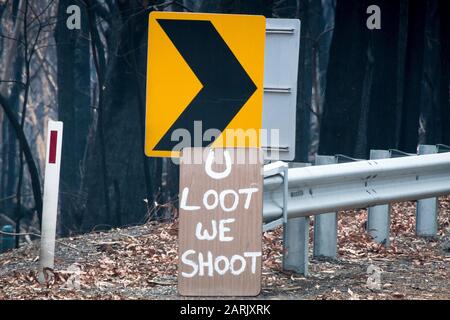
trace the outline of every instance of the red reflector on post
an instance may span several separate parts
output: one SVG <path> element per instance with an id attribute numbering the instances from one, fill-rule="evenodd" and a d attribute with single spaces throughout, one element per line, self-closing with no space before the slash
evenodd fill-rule
<path id="1" fill-rule="evenodd" d="M 50 140 L 49 159 L 49 163 L 56 163 L 56 159 L 57 139 L 58 134 L 57 131 L 53 131 L 53 129 L 50 134 Z"/>

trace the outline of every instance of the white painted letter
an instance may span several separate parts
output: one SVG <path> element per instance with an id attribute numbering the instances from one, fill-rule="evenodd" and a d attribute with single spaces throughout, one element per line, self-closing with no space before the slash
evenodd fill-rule
<path id="1" fill-rule="evenodd" d="M 238 275 L 240 274 L 245 270 L 246 264 L 245 258 L 239 255 L 233 255 L 231 259 L 230 260 L 231 273 L 234 275 Z M 235 271 L 234 265 L 236 261 L 236 260 L 240 260 L 241 264 L 241 265 L 240 269 L 236 270 Z"/>
<path id="2" fill-rule="evenodd" d="M 220 197 L 220 203 L 222 208 L 225 212 L 229 212 L 234 211 L 237 207 L 239 200 L 239 196 L 236 191 L 229 189 L 230 190 L 225 190 L 221 192 Z M 232 194 L 234 197 L 233 204 L 231 207 L 227 208 L 225 206 L 225 198 L 227 194 Z"/>
<path id="3" fill-rule="evenodd" d="M 212 253 L 209 251 L 208 250 L 207 257 L 207 261 L 204 261 L 203 258 L 203 254 L 201 253 L 200 252 L 198 256 L 199 262 L 199 276 L 203 276 L 204 274 L 204 267 L 208 267 L 208 276 L 211 277 L 213 276 L 213 260 Z"/>
<path id="4" fill-rule="evenodd" d="M 187 187 L 185 187 L 182 192 L 182 194 L 180 204 L 180 208 L 189 211 L 194 211 L 200 209 L 200 206 L 188 206 L 187 204 L 187 200 L 189 192 L 189 188 Z"/>
<path id="5" fill-rule="evenodd" d="M 193 269 L 194 270 L 190 273 L 188 273 L 182 272 L 182 276 L 188 278 L 194 277 L 197 273 L 198 271 L 198 267 L 196 263 L 195 263 L 191 260 L 187 259 L 187 256 L 191 254 L 195 254 L 195 250 L 187 250 L 182 254 L 182 258 L 181 258 L 183 263 L 192 267 Z"/>
<path id="6" fill-rule="evenodd" d="M 223 275 L 229 270 L 230 264 L 228 258 L 224 256 L 220 256 L 216 257 L 214 265 L 216 271 L 219 275 Z M 220 264 L 221 261 L 224 261 L 224 266 L 221 270 L 219 263 Z"/>
<path id="7" fill-rule="evenodd" d="M 235 238 L 233 237 L 229 237 L 224 235 L 225 232 L 227 232 L 231 231 L 231 229 L 227 227 L 224 226 L 225 223 L 232 223 L 236 220 L 233 218 L 229 218 L 231 219 L 224 219 L 219 221 L 219 241 L 224 242 L 228 242 L 233 240 Z"/>
<path id="8" fill-rule="evenodd" d="M 216 238 L 217 234 L 217 225 L 215 220 L 213 220 L 211 221 L 212 227 L 212 234 L 210 235 L 208 231 L 205 229 L 202 235 L 202 223 L 200 222 L 198 222 L 196 227 L 196 231 L 195 236 L 196 234 L 197 239 L 202 240 L 212 240 Z"/>
<path id="9" fill-rule="evenodd" d="M 208 154 L 205 165 L 205 170 L 208 175 L 212 178 L 217 180 L 225 178 L 231 173 L 232 166 L 232 162 L 231 157 L 228 151 L 224 150 L 225 163 L 226 169 L 222 172 L 216 172 L 212 170 L 212 165 L 214 158 L 214 152 L 212 149 Z"/>
<path id="10" fill-rule="evenodd" d="M 247 194 L 247 195 L 244 206 L 246 208 L 244 209 L 249 209 L 251 201 L 252 193 L 254 193 L 258 191 L 260 189 L 256 188 L 248 188 L 244 189 L 241 189 L 239 190 L 239 194 Z"/>
<path id="11" fill-rule="evenodd" d="M 206 209 L 211 210 L 215 209 L 218 205 L 219 201 L 219 197 L 217 192 L 214 190 L 210 189 L 204 193 L 203 199 L 203 203 Z M 209 195 L 213 195 L 214 197 L 214 201 L 212 205 L 211 206 L 208 202 L 208 199 Z"/>
<path id="12" fill-rule="evenodd" d="M 251 270 L 253 274 L 256 272 L 256 258 L 261 256 L 261 252 L 245 252 L 244 255 L 246 257 L 251 257 L 252 259 Z"/>

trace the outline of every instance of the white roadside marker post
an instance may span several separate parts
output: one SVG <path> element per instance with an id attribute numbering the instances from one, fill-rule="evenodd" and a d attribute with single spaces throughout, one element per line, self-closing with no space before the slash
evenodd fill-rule
<path id="1" fill-rule="evenodd" d="M 55 121 L 50 120 L 48 123 L 46 150 L 46 157 L 44 185 L 43 206 L 42 223 L 39 264 L 39 274 L 38 279 L 40 283 L 46 282 L 45 269 L 54 267 L 54 257 L 58 201 L 59 189 L 60 171 L 61 155 L 63 131 L 63 122 Z"/>

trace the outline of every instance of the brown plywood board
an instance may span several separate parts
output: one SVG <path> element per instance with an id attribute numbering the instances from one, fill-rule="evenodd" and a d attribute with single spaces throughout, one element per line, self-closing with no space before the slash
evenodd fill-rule
<path id="1" fill-rule="evenodd" d="M 214 161 L 212 161 L 211 171 L 220 173 L 226 171 L 226 152 L 231 156 L 231 172 L 223 178 L 212 178 L 207 172 L 206 158 L 212 150 L 203 148 L 185 148 L 182 153 L 180 168 L 180 210 L 179 233 L 179 263 L 178 286 L 180 295 L 193 296 L 254 296 L 259 294 L 261 287 L 262 206 L 263 200 L 262 153 L 260 149 L 214 149 Z M 206 229 L 212 240 L 201 239 Z M 200 264 L 201 254 L 205 264 Z M 196 231 L 201 222 L 200 233 Z M 216 226 L 216 234 L 213 227 L 214 222 Z M 204 197 L 207 201 L 205 206 Z"/>

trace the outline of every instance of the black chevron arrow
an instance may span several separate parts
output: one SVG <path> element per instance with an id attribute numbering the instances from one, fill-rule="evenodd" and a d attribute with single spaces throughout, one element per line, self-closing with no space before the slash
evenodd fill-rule
<path id="1" fill-rule="evenodd" d="M 197 77 L 203 86 L 191 102 L 156 145 L 155 150 L 171 150 L 179 141 L 171 141 L 172 132 L 179 128 L 187 129 L 193 136 L 194 128 L 194 121 L 202 121 L 202 131 L 212 128 L 223 131 L 257 89 L 255 85 L 223 39 L 210 21 L 160 19 L 156 19 L 160 25 Z M 204 140 L 202 147 L 206 146 L 211 143 Z M 173 86 L 176 87 L 176 81 Z"/>

